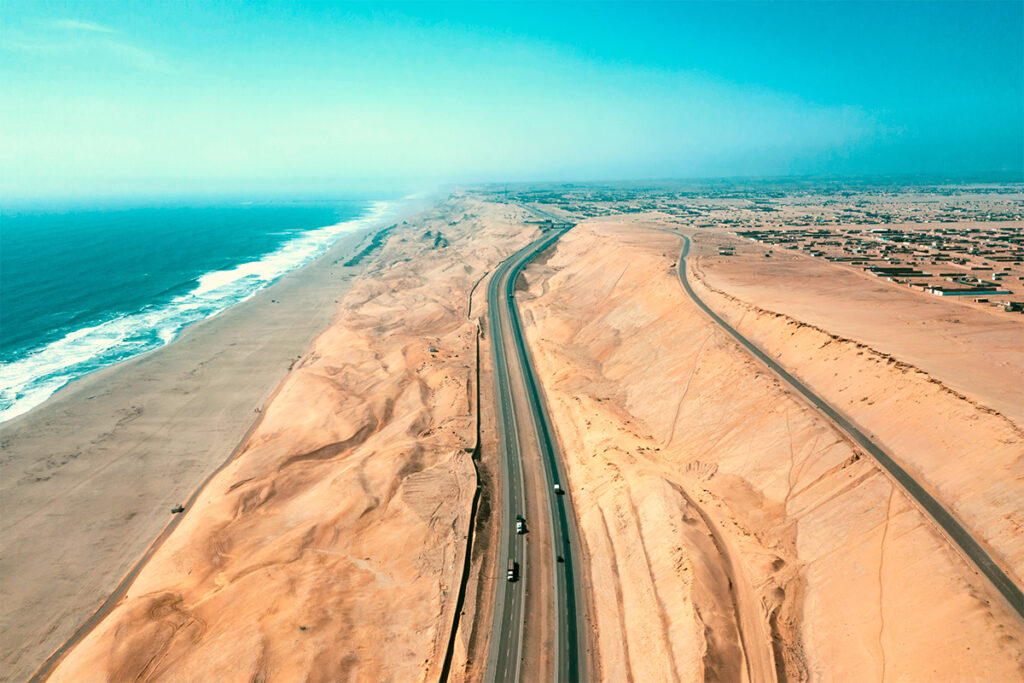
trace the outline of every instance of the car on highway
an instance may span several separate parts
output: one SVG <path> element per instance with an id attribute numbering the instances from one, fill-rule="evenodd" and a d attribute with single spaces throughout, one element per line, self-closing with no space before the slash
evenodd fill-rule
<path id="1" fill-rule="evenodd" d="M 507 576 L 507 580 L 512 583 L 518 579 L 519 569 L 519 565 L 515 560 L 510 558 L 508 563 Z"/>
<path id="2" fill-rule="evenodd" d="M 525 519 L 521 515 L 517 515 L 516 524 L 516 534 L 524 534 L 527 532 Z"/>
<path id="3" fill-rule="evenodd" d="M 559 483 L 555 483 L 553 488 L 555 493 L 559 495 L 565 494 L 564 493 L 564 491 L 562 487 L 561 487 Z"/>

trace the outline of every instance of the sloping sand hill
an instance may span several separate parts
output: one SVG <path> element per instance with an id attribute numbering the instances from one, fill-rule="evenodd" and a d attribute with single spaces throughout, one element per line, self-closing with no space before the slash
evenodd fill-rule
<path id="1" fill-rule="evenodd" d="M 637 217 L 587 222 L 565 236 L 549 260 L 528 270 L 527 332 L 568 465 L 571 490 L 589 555 L 599 663 L 603 680 L 835 680 L 1017 680 L 1024 672 L 1024 625 L 877 467 L 753 360 L 689 301 L 675 278 L 679 239 L 637 227 Z M 884 376 L 862 392 L 870 401 L 883 395 L 890 382 Z M 820 350 L 802 343 L 802 357 L 809 366 L 818 362 Z M 975 428 L 999 437 L 1001 426 L 978 421 Z M 921 410 L 906 420 L 928 426 L 933 417 Z M 793 344 L 811 329 L 793 329 Z"/>
<path id="2" fill-rule="evenodd" d="M 470 506 L 476 483 L 470 451 L 475 441 L 473 406 L 476 325 L 466 317 L 469 291 L 491 265 L 530 235 L 507 211 L 458 198 L 436 210 L 392 231 L 370 270 L 341 301 L 339 316 L 289 375 L 237 458 L 209 484 L 180 526 L 152 558 L 119 606 L 62 662 L 53 680 L 431 680 L 437 677 L 448 644 L 458 583 L 461 579 Z"/>

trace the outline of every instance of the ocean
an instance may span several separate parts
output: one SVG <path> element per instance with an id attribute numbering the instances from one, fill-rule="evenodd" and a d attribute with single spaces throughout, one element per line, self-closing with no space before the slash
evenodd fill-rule
<path id="1" fill-rule="evenodd" d="M 62 208 L 28 207 L 0 209 L 0 423 L 42 404 L 64 385 L 88 373 L 172 342 L 185 326 L 210 317 L 246 299 L 284 275 L 322 254 L 344 234 L 386 220 L 395 202 L 372 198 L 323 201 L 231 202 Z"/>

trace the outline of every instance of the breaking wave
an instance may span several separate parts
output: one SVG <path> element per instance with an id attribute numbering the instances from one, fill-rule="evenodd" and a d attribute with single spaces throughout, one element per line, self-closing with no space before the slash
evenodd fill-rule
<path id="1" fill-rule="evenodd" d="M 322 254 L 343 235 L 385 220 L 393 210 L 393 202 L 373 202 L 361 217 L 302 233 L 256 260 L 239 264 L 227 269 L 208 272 L 199 277 L 191 290 L 165 301 L 154 302 L 138 311 L 120 315 L 69 332 L 59 339 L 23 353 L 9 362 L 0 364 L 0 423 L 25 413 L 44 402 L 64 385 L 89 373 L 165 345 L 174 340 L 187 325 L 209 318 L 248 298 L 286 274 Z"/>

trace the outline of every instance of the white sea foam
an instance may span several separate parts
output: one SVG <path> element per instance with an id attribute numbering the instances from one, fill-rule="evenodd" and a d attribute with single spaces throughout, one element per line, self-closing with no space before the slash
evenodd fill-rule
<path id="1" fill-rule="evenodd" d="M 202 275 L 193 289 L 168 301 L 156 303 L 136 312 L 119 316 L 69 332 L 61 338 L 23 354 L 10 362 L 0 364 L 0 422 L 9 420 L 41 404 L 67 383 L 93 371 L 169 343 L 189 324 L 208 318 L 250 297 L 288 272 L 302 266 L 323 253 L 342 235 L 384 221 L 395 210 L 392 202 L 376 202 L 359 218 L 302 233 L 256 261 L 243 263 L 231 268 Z"/>

